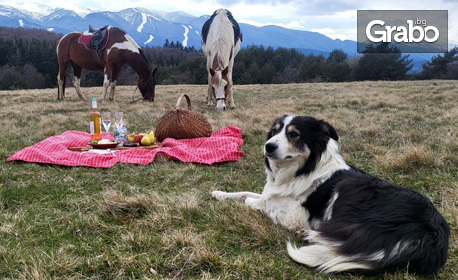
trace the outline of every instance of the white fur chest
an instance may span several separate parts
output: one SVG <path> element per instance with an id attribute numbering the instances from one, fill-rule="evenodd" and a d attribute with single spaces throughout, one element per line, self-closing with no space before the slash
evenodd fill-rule
<path id="1" fill-rule="evenodd" d="M 308 221 L 309 214 L 301 204 L 303 201 L 297 198 L 277 196 L 275 196 L 268 199 L 264 201 L 265 207 L 264 211 L 271 219 L 282 226 L 291 230 L 296 230 L 300 229 L 309 228 Z"/>

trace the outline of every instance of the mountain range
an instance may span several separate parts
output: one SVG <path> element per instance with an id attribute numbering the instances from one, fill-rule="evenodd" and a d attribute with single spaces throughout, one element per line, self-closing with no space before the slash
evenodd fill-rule
<path id="1" fill-rule="evenodd" d="M 185 47 L 201 48 L 201 29 L 204 23 L 210 16 L 204 15 L 198 17 L 182 12 L 166 12 L 156 11 L 144 8 L 130 8 L 116 12 L 106 11 L 88 11 L 79 12 L 60 8 L 51 9 L 44 13 L 30 12 L 9 6 L 0 5 L 0 26 L 46 29 L 52 32 L 66 34 L 75 31 L 86 31 L 90 24 L 99 27 L 107 25 L 115 26 L 127 32 L 139 45 L 148 47 L 163 46 L 166 40 L 170 42 L 179 42 Z M 243 23 L 239 23 L 243 36 L 242 46 L 257 45 L 270 46 L 274 48 L 282 47 L 289 48 L 294 48 L 305 54 L 322 54 L 326 56 L 335 49 L 339 49 L 351 56 L 357 55 L 357 46 L 355 41 L 347 40 L 332 39 L 322 34 L 315 32 L 294 30 L 272 25 L 259 27 Z M 431 58 L 431 54 L 414 54 L 414 69 Z"/>

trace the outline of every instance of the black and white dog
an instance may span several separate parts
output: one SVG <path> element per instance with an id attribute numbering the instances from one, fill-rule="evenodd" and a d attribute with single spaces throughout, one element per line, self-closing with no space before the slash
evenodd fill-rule
<path id="1" fill-rule="evenodd" d="M 219 200 L 234 199 L 244 200 L 245 204 L 266 213 L 273 221 L 289 229 L 296 230 L 308 245 L 298 248 L 288 243 L 287 250 L 292 259 L 325 272 L 362 271 L 373 273 L 383 273 L 405 268 L 411 273 L 424 274 L 436 273 L 446 262 L 450 230 L 446 221 L 426 197 L 415 191 L 388 183 L 346 164 L 338 149 L 338 136 L 334 128 L 327 122 L 306 116 L 289 116 L 285 115 L 275 121 L 268 133 L 264 150 L 267 181 L 262 193 L 242 192 L 230 193 L 219 191 L 212 192 L 212 196 Z"/>

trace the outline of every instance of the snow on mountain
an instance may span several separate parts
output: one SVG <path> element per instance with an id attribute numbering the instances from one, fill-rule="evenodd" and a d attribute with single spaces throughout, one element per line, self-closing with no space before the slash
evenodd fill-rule
<path id="1" fill-rule="evenodd" d="M 183 25 L 181 26 L 183 26 L 185 30 L 183 35 L 184 37 L 184 41 L 183 39 L 182 45 L 185 47 L 187 47 L 188 43 L 188 39 L 189 29 L 187 26 Z"/>
<path id="2" fill-rule="evenodd" d="M 150 43 L 154 38 L 154 36 L 153 35 L 149 35 L 149 36 L 148 40 L 144 42 L 144 45 L 146 45 Z"/>
<path id="3" fill-rule="evenodd" d="M 86 31 L 90 24 L 99 27 L 109 25 L 118 27 L 125 31 L 142 46 L 163 46 L 166 40 L 170 42 L 180 42 L 183 46 L 201 48 L 201 37 L 200 32 L 204 22 L 209 18 L 209 14 L 198 17 L 190 15 L 184 12 L 162 12 L 139 7 L 126 9 L 116 12 L 107 11 L 69 10 L 58 8 L 42 7 L 42 13 L 37 9 L 35 14 L 15 7 L 0 5 L 0 26 L 32 28 L 40 28 L 63 34 L 75 31 Z M 240 23 L 243 36 L 242 46 L 255 45 L 278 47 L 295 48 L 305 53 L 327 54 L 336 49 L 341 49 L 350 55 L 356 55 L 356 42 L 350 41 L 333 40 L 317 32 L 298 31 L 275 26 L 268 26 L 258 27 L 244 23 Z"/>
<path id="4" fill-rule="evenodd" d="M 38 16 L 36 13 L 28 12 L 29 11 L 19 9 L 15 7 L 9 6 L 0 6 L 0 16 L 4 17 L 13 18 L 38 18 Z"/>
<path id="5" fill-rule="evenodd" d="M 142 17 L 142 23 L 137 27 L 137 31 L 140 33 L 141 33 L 144 26 L 147 22 L 147 15 L 145 13 L 141 13 Z"/>
<path id="6" fill-rule="evenodd" d="M 73 11 L 71 11 L 63 9 L 55 9 L 49 13 L 41 16 L 38 20 L 45 25 L 54 24 L 52 25 L 66 24 L 70 24 L 72 20 L 73 21 L 77 20 L 81 20 L 83 17 Z"/>
<path id="7" fill-rule="evenodd" d="M 198 17 L 190 15 L 184 12 L 168 12 L 156 11 L 145 8 L 131 8 L 116 12 L 107 11 L 73 10 L 43 6 L 37 8 L 29 7 L 23 8 L 18 5 L 0 5 L 0 26 L 44 29 L 61 34 L 65 34 L 75 31 L 86 31 L 90 24 L 100 28 L 106 25 L 115 26 L 125 31 L 141 46 L 163 46 L 166 41 L 173 42 L 179 42 L 186 47 L 201 48 L 201 37 L 200 32 L 203 25 L 210 16 L 206 15 Z M 274 48 L 282 47 L 289 48 L 294 48 L 305 54 L 322 54 L 326 56 L 332 51 L 336 49 L 342 50 L 350 56 L 357 55 L 355 41 L 332 39 L 318 32 L 301 31 L 289 29 L 277 26 L 257 26 L 244 22 L 239 22 L 243 35 L 242 48 L 251 45 L 262 45 L 266 47 L 270 46 Z M 414 65 L 420 65 L 431 58 L 435 54 L 410 54 L 410 58 L 414 58 Z"/>

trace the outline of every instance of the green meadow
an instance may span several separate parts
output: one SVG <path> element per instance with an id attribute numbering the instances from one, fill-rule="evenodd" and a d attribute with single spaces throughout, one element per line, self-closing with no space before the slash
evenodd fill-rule
<path id="1" fill-rule="evenodd" d="M 242 128 L 244 155 L 240 161 L 220 163 L 211 166 L 173 161 L 165 158 L 159 158 L 149 165 L 117 164 L 111 168 L 68 167 L 6 160 L 16 151 L 68 130 L 89 131 L 90 102 L 80 101 L 73 88 L 67 88 L 65 101 L 57 102 L 57 89 L 0 91 L 0 237 L 0 279 L 457 279 L 458 273 L 458 81 L 435 80 L 431 81 L 316 83 L 276 85 L 234 85 L 234 97 L 237 108 L 220 113 L 204 104 L 207 85 L 183 85 L 157 86 L 155 103 L 129 103 L 140 96 L 133 86 L 116 87 L 115 102 L 99 102 L 100 111 L 123 111 L 129 132 L 149 132 L 165 112 L 174 106 L 180 94 L 187 93 L 191 98 L 193 110 L 204 114 L 215 130 L 230 125 Z M 286 245 L 287 240 L 300 244 L 294 233 L 276 225 L 263 214 L 235 202 L 218 202 L 209 195 L 213 190 L 261 192 L 265 182 L 262 149 L 267 131 L 274 120 L 284 114 L 309 115 L 326 120 L 334 126 L 339 134 L 341 151 L 347 162 L 390 182 L 417 190 L 431 199 L 452 228 L 447 262 L 437 275 L 422 277 L 403 271 L 370 278 L 359 274 L 323 274 L 316 270 L 296 263 L 287 256 Z M 101 97 L 101 87 L 82 88 L 87 97 Z"/>

